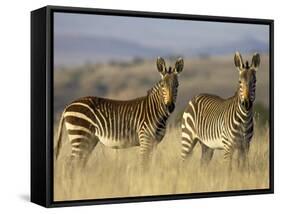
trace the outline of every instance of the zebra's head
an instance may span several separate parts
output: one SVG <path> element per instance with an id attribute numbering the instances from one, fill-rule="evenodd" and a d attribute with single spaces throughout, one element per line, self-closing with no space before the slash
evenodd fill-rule
<path id="1" fill-rule="evenodd" d="M 158 56 L 157 61 L 157 68 L 160 73 L 161 77 L 161 79 L 160 83 L 164 102 L 170 112 L 174 111 L 177 94 L 177 89 L 179 84 L 178 81 L 178 74 L 182 71 L 184 66 L 184 62 L 182 58 L 178 58 L 173 69 L 170 65 L 167 69 L 166 64 L 164 59 Z"/>
<path id="2" fill-rule="evenodd" d="M 234 61 L 235 65 L 239 72 L 239 96 L 240 104 L 247 110 L 249 110 L 252 106 L 255 99 L 255 95 L 256 77 L 256 71 L 257 71 L 260 64 L 260 56 L 257 52 L 253 55 L 251 64 L 250 65 L 248 61 L 244 64 L 241 54 L 238 52 L 236 52 L 234 57 Z"/>

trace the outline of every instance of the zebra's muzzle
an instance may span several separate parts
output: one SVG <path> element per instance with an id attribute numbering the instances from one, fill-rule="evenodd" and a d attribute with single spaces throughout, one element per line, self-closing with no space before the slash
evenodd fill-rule
<path id="1" fill-rule="evenodd" d="M 168 104 L 167 103 L 167 108 L 170 113 L 172 113 L 175 108 L 175 104 L 172 102 Z"/>
<path id="2" fill-rule="evenodd" d="M 247 110 L 249 110 L 251 106 L 251 103 L 249 99 L 245 99 L 241 101 L 242 106 Z"/>

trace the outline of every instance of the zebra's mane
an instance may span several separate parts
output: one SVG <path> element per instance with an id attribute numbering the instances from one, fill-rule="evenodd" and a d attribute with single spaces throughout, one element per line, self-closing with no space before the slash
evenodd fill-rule
<path id="1" fill-rule="evenodd" d="M 147 91 L 147 95 L 149 96 L 150 95 L 154 95 L 156 93 L 160 93 L 158 92 L 162 93 L 161 92 L 159 89 L 161 88 L 161 80 L 159 81 L 151 88 Z"/>

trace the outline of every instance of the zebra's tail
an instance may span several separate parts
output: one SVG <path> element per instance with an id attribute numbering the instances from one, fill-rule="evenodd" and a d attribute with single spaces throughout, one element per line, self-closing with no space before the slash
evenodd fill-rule
<path id="1" fill-rule="evenodd" d="M 62 130 L 64 122 L 64 112 L 63 112 L 60 119 L 58 130 L 58 136 L 57 143 L 55 149 L 55 157 L 57 161 L 57 157 L 58 158 L 61 147 L 62 139 Z"/>

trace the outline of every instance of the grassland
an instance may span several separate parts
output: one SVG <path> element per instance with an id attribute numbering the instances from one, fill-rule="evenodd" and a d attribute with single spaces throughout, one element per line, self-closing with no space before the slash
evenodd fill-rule
<path id="1" fill-rule="evenodd" d="M 139 174 L 138 155 L 138 148 L 115 150 L 104 146 L 100 143 L 94 150 L 85 169 L 72 184 L 65 176 L 65 172 L 69 169 L 66 161 L 70 151 L 70 147 L 66 140 L 59 158 L 56 164 L 54 182 L 54 197 L 55 201 L 66 200 L 93 199 L 102 198 L 153 195 L 175 194 L 199 192 L 209 192 L 233 190 L 256 189 L 263 189 L 269 187 L 269 129 L 260 127 L 255 130 L 249 155 L 250 166 L 248 172 L 243 172 L 235 166 L 236 161 L 234 160 L 234 168 L 230 175 L 222 159 L 223 151 L 216 151 L 213 159 L 208 168 L 202 168 L 200 165 L 201 148 L 198 144 L 188 165 L 180 165 L 180 130 L 175 128 L 170 129 L 164 139 L 158 146 L 153 155 L 150 170 L 144 174 Z"/>
<path id="2" fill-rule="evenodd" d="M 138 155 L 138 148 L 133 148 L 121 150 L 114 150 L 98 144 L 91 156 L 84 172 L 72 183 L 64 175 L 69 169 L 66 163 L 67 158 L 70 153 L 70 148 L 67 137 L 64 136 L 62 149 L 58 160 L 55 164 L 54 177 L 54 200 L 65 200 L 89 199 L 132 196 L 174 194 L 200 192 L 206 192 L 249 189 L 261 189 L 269 187 L 269 129 L 267 125 L 269 101 L 269 55 L 261 55 L 261 66 L 257 74 L 257 83 L 255 112 L 257 124 L 252 142 L 249 156 L 250 162 L 250 168 L 248 173 L 243 173 L 234 167 L 233 173 L 229 175 L 222 159 L 223 151 L 216 151 L 213 160 L 208 168 L 202 169 L 200 165 L 201 148 L 198 144 L 188 165 L 180 165 L 180 130 L 174 127 L 181 118 L 182 111 L 191 97 L 199 93 L 209 93 L 216 94 L 222 97 L 228 97 L 233 95 L 237 87 L 238 81 L 238 73 L 234 66 L 232 54 L 231 56 L 185 59 L 184 71 L 180 74 L 178 97 L 175 111 L 169 119 L 168 131 L 164 139 L 158 146 L 153 156 L 150 170 L 145 174 L 139 174 Z M 155 59 L 121 63 L 113 62 L 105 64 L 96 64 L 73 68 L 55 68 L 54 77 L 54 104 L 55 134 L 60 115 L 64 107 L 73 100 L 79 97 L 91 95 L 116 99 L 128 99 L 146 95 L 147 90 L 153 86 L 161 78 L 155 67 Z M 173 64 L 174 60 L 167 60 L 167 64 Z M 250 60 L 250 56 L 244 56 L 245 60 Z"/>

